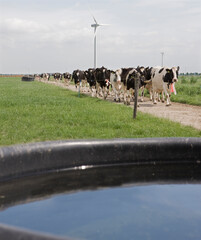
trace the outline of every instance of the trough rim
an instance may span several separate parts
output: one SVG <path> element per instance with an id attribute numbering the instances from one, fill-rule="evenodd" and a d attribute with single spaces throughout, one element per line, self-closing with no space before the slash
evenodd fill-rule
<path id="1" fill-rule="evenodd" d="M 23 144 L 14 145 L 0 148 L 0 182 L 2 182 L 19 178 L 26 176 L 33 176 L 50 172 L 56 172 L 63 169 L 77 169 L 83 166 L 90 166 L 94 167 L 127 164 L 135 164 L 139 165 L 148 164 L 154 165 L 167 164 L 194 164 L 200 167 L 201 157 L 201 138 L 143 138 L 139 139 L 110 139 L 106 140 L 102 139 L 90 140 L 66 140 L 52 141 Z M 51 235 L 47 235 L 25 229 L 14 227 L 0 223 L 0 239 L 21 240 L 25 239 L 36 240 L 43 240 L 50 239 L 54 240 L 69 239 L 68 237 L 63 238 Z M 84 154 L 88 154 L 83 159 Z"/>
<path id="2" fill-rule="evenodd" d="M 0 148 L 0 182 L 13 178 L 19 178 L 23 176 L 41 174 L 48 172 L 77 167 L 88 166 L 94 167 L 101 166 L 128 164 L 151 164 L 184 163 L 193 162 L 200 165 L 201 159 L 201 138 L 142 138 L 134 139 L 106 139 L 84 140 L 64 140 L 40 142 L 14 145 Z"/>

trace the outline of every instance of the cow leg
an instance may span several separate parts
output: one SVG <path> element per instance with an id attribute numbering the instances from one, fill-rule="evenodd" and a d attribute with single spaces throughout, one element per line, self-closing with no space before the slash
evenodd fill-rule
<path id="1" fill-rule="evenodd" d="M 141 102 L 145 101 L 144 100 L 144 86 L 142 86 L 141 91 Z"/>
<path id="2" fill-rule="evenodd" d="M 153 91 L 153 103 L 156 104 L 157 104 L 156 98 L 156 94 L 157 94 L 154 88 Z"/>
<path id="3" fill-rule="evenodd" d="M 101 87 L 99 87 L 99 96 L 102 97 L 103 97 L 103 88 Z"/>
<path id="4" fill-rule="evenodd" d="M 92 97 L 93 97 L 92 85 L 91 87 L 90 85 L 89 90 L 89 91 Z"/>
<path id="5" fill-rule="evenodd" d="M 111 92 L 110 93 L 111 97 L 115 98 L 115 92 L 113 87 L 112 85 Z"/>
<path id="6" fill-rule="evenodd" d="M 171 105 L 170 100 L 170 96 L 168 92 L 168 87 L 166 83 L 163 83 L 163 94 L 165 94 L 166 98 L 166 106 L 167 106 Z"/>
<path id="7" fill-rule="evenodd" d="M 99 83 L 97 83 L 96 88 L 96 97 L 99 97 L 100 87 Z"/>
<path id="8" fill-rule="evenodd" d="M 123 89 L 124 87 L 123 92 L 124 104 L 127 104 L 127 98 L 126 100 L 127 96 L 127 90 L 125 86 L 124 85 Z"/>
<path id="9" fill-rule="evenodd" d="M 84 80 L 84 91 L 87 92 L 88 90 L 87 82 L 88 81 Z"/>
<path id="10" fill-rule="evenodd" d="M 128 105 L 130 105 L 131 99 L 131 94 L 130 90 L 127 90 L 126 103 Z"/>
<path id="11" fill-rule="evenodd" d="M 165 94 L 166 98 L 166 106 L 167 106 L 171 105 L 170 100 L 169 94 L 168 91 L 167 86 L 164 82 L 163 87 L 163 93 Z"/>
<path id="12" fill-rule="evenodd" d="M 105 100 L 107 96 L 107 94 L 106 90 L 107 92 L 106 87 L 101 88 L 103 89 L 103 99 Z"/>
<path id="13" fill-rule="evenodd" d="M 84 79 L 82 82 L 83 93 L 84 92 L 86 92 L 86 84 Z"/>
<path id="14" fill-rule="evenodd" d="M 171 105 L 170 98 L 168 91 L 165 89 L 165 92 L 164 90 L 166 97 L 167 100 L 166 101 L 166 106 L 167 106 Z"/>
<path id="15" fill-rule="evenodd" d="M 135 93 L 134 89 L 131 88 L 130 91 L 130 99 L 132 98 L 134 102 L 134 91 Z M 130 101 L 131 101 L 132 100 L 130 100 Z"/>
<path id="16" fill-rule="evenodd" d="M 100 96 L 103 97 L 105 97 L 103 95 L 105 94 L 103 93 L 104 91 L 102 87 L 100 87 Z"/>
<path id="17" fill-rule="evenodd" d="M 76 87 L 77 85 L 76 89 L 77 88 L 79 92 L 80 88 L 80 82 L 78 81 Z"/>
<path id="18" fill-rule="evenodd" d="M 89 90 L 91 95 L 93 98 L 93 89 L 90 85 Z"/>
<path id="19" fill-rule="evenodd" d="M 98 97 L 99 84 L 96 82 L 96 95 L 94 96 Z"/>
<path id="20" fill-rule="evenodd" d="M 170 100 L 169 94 L 167 93 L 166 92 L 167 101 L 166 106 L 167 106 L 171 105 Z"/>
<path id="21" fill-rule="evenodd" d="M 164 92 L 162 92 L 162 101 L 164 104 L 165 101 Z"/>
<path id="22" fill-rule="evenodd" d="M 84 86 L 83 80 L 81 80 L 80 87 L 80 92 L 84 92 L 83 89 L 83 84 Z"/>
<path id="23" fill-rule="evenodd" d="M 106 99 L 108 94 L 107 91 L 107 87 L 103 87 L 103 97 L 105 101 Z"/>
<path id="24" fill-rule="evenodd" d="M 120 81 L 119 83 L 118 81 L 117 86 L 117 97 L 119 102 L 121 102 L 121 92 L 123 87 Z"/>
<path id="25" fill-rule="evenodd" d="M 107 86 L 105 87 L 106 91 L 106 98 L 104 99 L 106 99 L 108 95 L 109 97 L 109 91 L 110 93 L 109 86 Z"/>
<path id="26" fill-rule="evenodd" d="M 117 91 L 118 90 L 114 89 L 115 98 L 114 99 L 115 103 L 117 101 L 118 93 L 117 95 Z"/>
<path id="27" fill-rule="evenodd" d="M 97 81 L 96 86 L 96 96 L 99 97 L 101 96 L 100 91 L 101 88 L 99 83 Z"/>
<path id="28" fill-rule="evenodd" d="M 118 95 L 118 91 L 117 88 L 116 83 L 112 83 L 112 91 L 114 95 L 114 100 L 116 103 Z"/>
<path id="29" fill-rule="evenodd" d="M 157 95 L 157 99 L 159 103 L 160 101 L 160 94 L 162 93 L 158 92 Z"/>
<path id="30" fill-rule="evenodd" d="M 121 94 L 120 90 L 118 90 L 116 95 L 116 99 L 119 101 L 117 102 L 121 102 L 120 95 Z"/>
<path id="31" fill-rule="evenodd" d="M 87 81 L 87 88 L 88 90 L 86 91 L 90 92 L 90 85 Z"/>
<path id="32" fill-rule="evenodd" d="M 150 101 L 154 100 L 153 99 L 153 93 L 151 89 L 149 91 L 150 97 Z"/>
<path id="33" fill-rule="evenodd" d="M 82 91 L 82 81 L 79 82 L 80 94 Z"/>
<path id="34" fill-rule="evenodd" d="M 96 97 L 97 96 L 96 93 L 96 87 L 94 86 L 92 86 L 92 97 Z"/>

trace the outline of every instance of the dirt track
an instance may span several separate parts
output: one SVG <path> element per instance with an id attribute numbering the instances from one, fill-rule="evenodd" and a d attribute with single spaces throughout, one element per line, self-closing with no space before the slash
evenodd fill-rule
<path id="1" fill-rule="evenodd" d="M 193 106 L 185 104 L 176 103 L 172 102 L 172 105 L 168 107 L 165 104 L 160 102 L 156 104 L 154 104 L 148 99 L 144 98 L 144 102 L 139 102 L 140 107 L 139 105 L 138 111 L 145 112 L 143 113 L 148 113 L 161 118 L 165 118 L 173 121 L 178 122 L 184 125 L 191 126 L 199 130 L 201 130 L 201 107 L 199 106 Z M 51 82 L 52 81 L 48 82 L 47 81 L 44 83 L 48 83 L 63 87 L 73 91 L 77 91 L 74 85 L 70 85 L 69 87 L 63 86 L 65 85 L 61 83 Z M 108 98 L 108 101 L 114 101 L 110 98 Z M 131 103 L 131 107 L 133 108 L 133 103 Z M 122 104 L 124 103 L 119 103 Z"/>

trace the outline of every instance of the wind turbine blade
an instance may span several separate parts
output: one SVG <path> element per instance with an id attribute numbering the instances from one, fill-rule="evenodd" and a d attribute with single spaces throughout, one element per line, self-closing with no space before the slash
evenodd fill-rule
<path id="1" fill-rule="evenodd" d="M 99 24 L 99 26 L 110 26 L 110 24 Z"/>
<path id="2" fill-rule="evenodd" d="M 98 24 L 94 16 L 92 15 L 93 18 L 95 23 Z"/>

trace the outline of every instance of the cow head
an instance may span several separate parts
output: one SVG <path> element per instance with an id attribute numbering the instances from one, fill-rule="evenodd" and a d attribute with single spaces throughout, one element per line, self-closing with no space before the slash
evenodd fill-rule
<path id="1" fill-rule="evenodd" d="M 152 66 L 150 69 L 150 67 L 146 67 L 144 70 L 143 75 L 144 73 L 145 80 L 150 80 L 152 75 L 152 68 L 153 70 Z"/>
<path id="2" fill-rule="evenodd" d="M 96 80 L 101 81 L 105 81 L 106 79 L 109 80 L 110 78 L 110 70 L 106 69 L 108 68 L 102 67 L 100 68 L 96 68 L 95 73 Z"/>
<path id="3" fill-rule="evenodd" d="M 84 74 L 87 80 L 89 79 L 89 71 L 87 70 L 83 72 L 85 73 Z"/>
<path id="4" fill-rule="evenodd" d="M 171 69 L 167 68 L 165 69 L 166 71 L 166 73 L 164 77 L 164 82 L 172 83 L 177 82 L 178 82 L 178 78 L 179 66 L 177 67 L 172 67 Z"/>
<path id="5" fill-rule="evenodd" d="M 122 69 L 119 69 L 115 71 L 116 79 L 117 82 L 120 83 L 121 83 L 121 79 Z"/>
<path id="6" fill-rule="evenodd" d="M 142 83 L 144 79 L 144 76 L 137 71 L 137 70 L 133 68 L 128 74 L 126 78 L 127 91 L 128 90 L 131 88 L 135 88 L 136 84 L 137 79 L 139 82 L 139 86 L 142 86 Z"/>
<path id="7" fill-rule="evenodd" d="M 93 85 L 94 87 L 96 83 L 95 80 L 95 69 L 91 68 L 89 68 L 86 72 L 85 70 L 85 75 L 87 79 L 87 81 L 92 88 Z"/>
<path id="8" fill-rule="evenodd" d="M 89 69 L 88 70 L 88 77 L 90 80 L 94 80 L 95 78 L 95 70 L 91 68 Z"/>
<path id="9" fill-rule="evenodd" d="M 139 65 L 136 69 L 142 76 L 144 73 L 145 69 L 142 65 L 141 68 Z"/>

